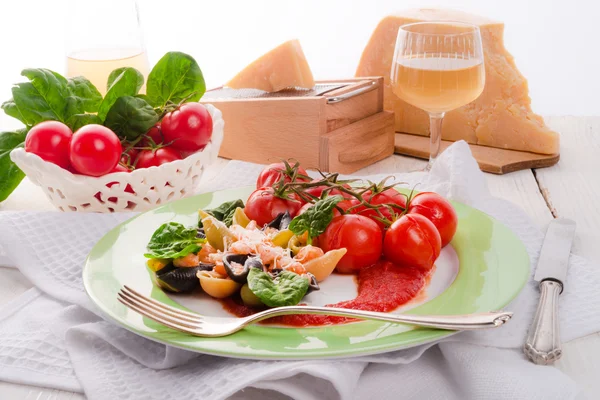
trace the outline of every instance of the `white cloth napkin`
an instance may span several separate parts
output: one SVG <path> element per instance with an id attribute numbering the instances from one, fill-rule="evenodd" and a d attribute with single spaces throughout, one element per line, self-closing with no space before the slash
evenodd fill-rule
<path id="1" fill-rule="evenodd" d="M 508 309 L 516 313 L 511 322 L 501 329 L 456 334 L 443 342 L 385 354 L 333 361 L 251 361 L 200 355 L 149 341 L 103 320 L 83 291 L 81 272 L 84 259 L 95 242 L 106 232 L 132 214 L 18 213 L 0 213 L 0 244 L 14 264 L 36 286 L 0 310 L 0 380 L 85 392 L 89 399 L 255 399 L 396 399 L 400 398 L 415 399 L 564 399 L 573 398 L 580 392 L 571 379 L 553 367 L 536 366 L 526 361 L 520 350 L 539 297 L 535 283 L 530 281 Z M 508 225 L 525 244 L 534 270 L 544 235 L 519 208 L 510 203 L 490 196 L 484 178 L 464 142 L 458 142 L 444 152 L 429 175 L 415 173 L 397 176 L 412 185 L 422 180 L 419 190 L 431 190 L 481 209 Z M 560 302 L 562 335 L 565 342 L 600 330 L 600 296 L 596 293 L 600 283 L 600 269 L 572 254 L 566 288 Z M 202 191 L 207 191 L 253 184 L 262 166 L 239 162 L 232 162 Z"/>

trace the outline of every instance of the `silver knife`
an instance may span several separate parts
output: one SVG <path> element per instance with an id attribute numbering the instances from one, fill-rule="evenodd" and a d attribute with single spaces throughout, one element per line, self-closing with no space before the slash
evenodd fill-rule
<path id="1" fill-rule="evenodd" d="M 549 224 L 542 247 L 534 279 L 539 283 L 539 288 L 541 293 L 536 313 L 524 346 L 524 351 L 527 357 L 534 363 L 544 365 L 550 364 L 559 359 L 562 353 L 559 331 L 558 308 L 558 299 L 563 290 L 566 279 L 571 246 L 575 233 L 576 225 L 574 221 L 562 217 L 554 220 Z"/>

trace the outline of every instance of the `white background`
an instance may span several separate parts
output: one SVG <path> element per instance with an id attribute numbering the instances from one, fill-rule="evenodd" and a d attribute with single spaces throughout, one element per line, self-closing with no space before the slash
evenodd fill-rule
<path id="1" fill-rule="evenodd" d="M 203 1 L 181 0 L 138 0 L 147 51 L 152 66 L 166 51 L 178 49 L 195 57 L 203 70 L 208 87 L 215 87 L 225 82 L 254 58 L 287 39 L 299 37 L 316 79 L 344 78 L 353 76 L 362 51 L 379 20 L 386 15 L 402 9 L 418 7 L 441 7 L 458 9 L 505 21 L 505 45 L 515 57 L 517 66 L 528 79 L 534 111 L 542 115 L 600 115 L 600 70 L 599 25 L 600 7 L 595 0 L 558 1 L 554 0 L 453 0 L 433 2 L 386 0 L 300 0 L 296 1 L 274 0 L 221 0 Z M 2 1 L 0 8 L 0 33 L 2 53 L 0 61 L 0 102 L 9 98 L 11 84 L 20 80 L 20 70 L 27 67 L 45 67 L 64 73 L 65 38 L 69 17 L 67 0 Z M 0 118 L 0 130 L 15 124 L 2 114 Z M 105 30 L 113 30 L 110 21 L 106 21 Z"/>

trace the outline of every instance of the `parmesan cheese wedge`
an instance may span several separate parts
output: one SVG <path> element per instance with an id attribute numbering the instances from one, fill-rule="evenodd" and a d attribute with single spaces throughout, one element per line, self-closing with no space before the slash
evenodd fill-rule
<path id="1" fill-rule="evenodd" d="M 559 135 L 547 127 L 541 117 L 532 113 L 526 80 L 517 69 L 513 58 L 504 47 L 503 38 L 504 24 L 479 16 L 457 11 L 434 9 L 420 9 L 406 11 L 385 18 L 379 23 L 363 53 L 356 73 L 356 77 L 373 76 L 381 76 L 385 77 L 384 108 L 395 112 L 395 131 L 429 136 L 429 119 L 425 112 L 403 101 L 393 94 L 389 80 L 397 33 L 400 26 L 408 23 L 428 21 L 457 21 L 469 23 L 479 26 L 481 31 L 484 54 L 486 81 L 484 91 L 478 99 L 456 110 L 446 113 L 442 131 L 443 139 L 455 141 L 463 139 L 470 143 L 495 147 L 547 154 L 559 153 Z"/>
<path id="2" fill-rule="evenodd" d="M 253 62 L 240 72 L 230 81 L 225 85 L 231 88 L 238 89 L 247 88 L 258 89 L 269 92 L 274 92 L 289 88 L 312 88 L 315 84 L 313 76 L 300 44 L 298 40 L 290 40 L 280 45 L 262 56 Z"/>

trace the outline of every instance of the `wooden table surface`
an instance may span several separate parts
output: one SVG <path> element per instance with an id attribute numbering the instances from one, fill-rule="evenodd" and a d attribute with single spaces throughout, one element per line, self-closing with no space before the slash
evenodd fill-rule
<path id="1" fill-rule="evenodd" d="M 561 133 L 561 160 L 557 165 L 544 169 L 520 171 L 505 175 L 486 175 L 490 190 L 494 195 L 512 202 L 523 208 L 541 229 L 545 229 L 550 220 L 559 216 L 574 219 L 577 223 L 577 236 L 574 243 L 573 251 L 600 267 L 600 230 L 600 209 L 597 205 L 600 197 L 600 117 L 547 117 L 546 121 L 551 128 Z M 597 375 L 600 370 L 600 332 L 564 344 L 563 357 L 555 366 L 574 379 L 584 389 L 584 395 L 591 399 L 600 398 L 600 380 Z M 80 394 L 0 382 L 0 399 L 72 400 L 85 398 Z M 39 188 L 25 180 L 8 200 L 0 205 L 0 210 L 54 210 Z M 15 269 L 0 267 L 0 306 L 30 288 L 31 284 Z M 395 155 L 362 170 L 358 174 L 392 173 L 412 170 L 425 165 L 424 161 Z M 203 180 L 212 178 L 228 163 L 221 159 L 208 170 Z"/>

